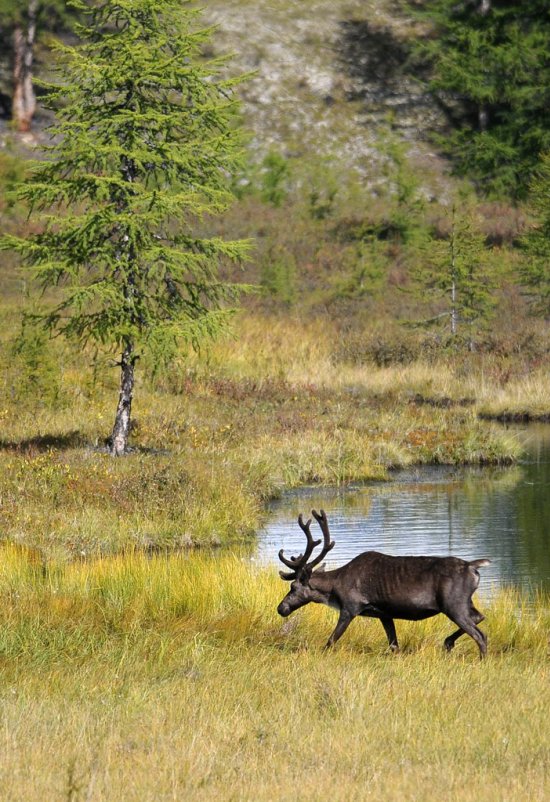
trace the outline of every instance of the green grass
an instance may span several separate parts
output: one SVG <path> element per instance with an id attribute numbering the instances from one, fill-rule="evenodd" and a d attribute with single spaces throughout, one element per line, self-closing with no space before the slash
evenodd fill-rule
<path id="1" fill-rule="evenodd" d="M 0 577 L 0 643 L 3 746 L 2 785 L 4 799 L 161 800 L 176 799 L 291 800 L 299 787 L 318 799 L 475 800 L 481 784 L 485 800 L 543 799 L 548 795 L 549 739 L 548 599 L 540 597 L 533 606 L 511 593 L 504 593 L 490 605 L 479 603 L 488 618 L 482 625 L 489 637 L 489 658 L 480 664 L 474 643 L 464 637 L 451 655 L 442 654 L 441 643 L 452 626 L 443 616 L 421 623 L 397 622 L 403 652 L 390 655 L 381 626 L 375 621 L 356 621 L 331 654 L 320 650 L 335 621 L 334 611 L 312 605 L 283 623 L 274 609 L 287 587 L 273 572 L 255 567 L 243 557 L 196 554 L 147 558 L 139 554 L 44 569 L 36 556 L 8 546 L 2 550 Z"/>

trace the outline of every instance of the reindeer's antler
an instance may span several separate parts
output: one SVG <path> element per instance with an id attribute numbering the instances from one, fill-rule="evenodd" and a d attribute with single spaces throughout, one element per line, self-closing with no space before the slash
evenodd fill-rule
<path id="1" fill-rule="evenodd" d="M 311 518 L 304 525 L 302 513 L 298 518 L 298 523 L 305 534 L 307 539 L 307 544 L 305 552 L 297 557 L 285 558 L 283 555 L 284 551 L 282 548 L 279 552 L 279 558 L 283 563 L 285 565 L 295 571 L 299 570 L 305 566 L 315 547 L 321 543 L 321 540 L 314 540 L 310 532 Z"/>
<path id="2" fill-rule="evenodd" d="M 334 547 L 335 542 L 330 540 L 330 535 L 326 513 L 321 509 L 319 513 L 312 509 L 312 513 L 319 525 L 323 534 L 324 540 L 323 548 L 319 555 L 311 562 L 309 567 L 313 568 L 319 564 L 330 550 Z"/>
<path id="3" fill-rule="evenodd" d="M 319 513 L 312 509 L 312 514 L 320 525 L 324 538 L 324 544 L 321 553 L 308 564 L 308 561 L 315 547 L 321 543 L 321 540 L 314 540 L 310 532 L 311 518 L 304 524 L 301 513 L 298 518 L 298 523 L 305 534 L 307 541 L 307 545 L 304 553 L 296 557 L 287 558 L 283 556 L 284 550 L 279 550 L 279 558 L 284 565 L 291 569 L 293 573 L 289 574 L 280 571 L 280 574 L 283 579 L 294 579 L 298 571 L 306 567 L 312 568 L 319 564 L 326 555 L 335 545 L 334 541 L 330 541 L 330 537 L 327 518 L 325 513 L 322 509 Z"/>

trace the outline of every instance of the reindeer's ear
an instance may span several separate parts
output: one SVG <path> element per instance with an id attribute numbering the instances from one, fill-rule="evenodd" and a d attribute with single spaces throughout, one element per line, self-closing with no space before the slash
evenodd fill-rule
<path id="1" fill-rule="evenodd" d="M 325 571 L 326 563 L 324 562 L 316 569 L 315 573 L 324 573 Z"/>
<path id="2" fill-rule="evenodd" d="M 296 577 L 296 572 L 288 573 L 281 571 L 279 571 L 280 577 L 284 580 L 290 581 L 295 579 Z"/>

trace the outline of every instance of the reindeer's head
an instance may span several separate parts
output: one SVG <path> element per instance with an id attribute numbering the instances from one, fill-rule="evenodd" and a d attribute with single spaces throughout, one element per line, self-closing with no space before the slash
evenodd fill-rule
<path id="1" fill-rule="evenodd" d="M 321 602 L 325 601 L 323 596 L 310 582 L 313 570 L 335 545 L 330 539 L 327 517 L 323 510 L 318 513 L 312 509 L 312 514 L 318 522 L 324 536 L 324 544 L 321 553 L 308 563 L 315 547 L 320 544 L 322 540 L 314 540 L 310 532 L 311 518 L 304 524 L 301 513 L 298 518 L 298 522 L 307 539 L 307 545 L 304 553 L 297 557 L 285 558 L 281 549 L 279 553 L 279 558 L 291 571 L 290 573 L 281 571 L 279 576 L 291 582 L 290 590 L 277 607 L 277 612 L 284 617 L 290 615 L 293 611 L 310 602 Z"/>

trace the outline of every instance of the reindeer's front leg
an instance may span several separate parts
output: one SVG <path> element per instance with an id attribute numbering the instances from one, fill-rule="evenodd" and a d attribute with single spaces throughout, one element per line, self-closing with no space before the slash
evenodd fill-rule
<path id="1" fill-rule="evenodd" d="M 394 623 L 393 619 L 388 617 L 381 617 L 380 620 L 384 628 L 388 641 L 391 650 L 394 652 L 398 651 L 399 647 Z"/>
<path id="2" fill-rule="evenodd" d="M 340 612 L 339 619 L 335 628 L 324 648 L 327 649 L 331 647 L 345 632 L 354 616 L 350 614 L 347 610 L 342 609 Z"/>

